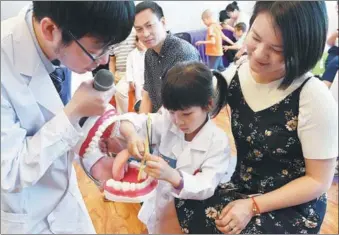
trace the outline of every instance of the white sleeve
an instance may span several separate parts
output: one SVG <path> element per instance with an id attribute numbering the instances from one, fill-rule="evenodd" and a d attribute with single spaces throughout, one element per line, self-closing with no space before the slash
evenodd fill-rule
<path id="1" fill-rule="evenodd" d="M 332 84 L 330 90 L 333 96 L 337 103 L 338 103 L 338 72 L 337 72 Z"/>
<path id="2" fill-rule="evenodd" d="M 223 137 L 213 141 L 211 146 L 208 151 L 209 151 L 207 159 L 203 163 L 201 167 L 200 172 L 194 175 L 189 174 L 183 171 L 180 171 L 182 175 L 183 179 L 184 185 L 183 189 L 179 192 L 172 187 L 172 195 L 175 197 L 185 199 L 204 200 L 212 196 L 216 188 L 220 182 L 224 177 L 229 166 L 230 159 L 231 155 L 230 149 L 227 137 L 225 133 L 223 133 Z"/>
<path id="3" fill-rule="evenodd" d="M 245 33 L 234 43 L 237 45 L 242 46 L 244 43 L 246 37 L 246 33 Z"/>
<path id="4" fill-rule="evenodd" d="M 128 55 L 126 63 L 126 81 L 129 82 L 135 82 L 135 78 L 133 76 L 133 58 L 134 50 L 132 50 Z"/>
<path id="5" fill-rule="evenodd" d="M 151 113 L 150 115 L 151 119 L 152 133 L 152 144 L 160 145 L 161 137 L 162 133 L 164 133 L 164 129 L 169 125 L 170 121 L 168 117 L 168 111 L 161 113 Z M 121 120 L 126 120 L 132 123 L 136 129 L 137 133 L 143 137 L 147 136 L 146 135 L 146 126 L 147 118 L 148 118 L 147 114 L 128 113 L 121 115 Z"/>
<path id="6" fill-rule="evenodd" d="M 231 63 L 226 69 L 226 70 L 221 73 L 225 78 L 228 86 L 229 86 L 235 74 L 237 69 L 237 65 L 235 63 Z"/>
<path id="7" fill-rule="evenodd" d="M 308 159 L 328 159 L 338 157 L 338 108 L 334 99 L 326 85 L 319 80 L 314 78 L 313 78 L 307 82 L 300 93 L 298 134 L 302 147 L 304 157 Z"/>
<path id="8" fill-rule="evenodd" d="M 46 172 L 51 165 L 60 157 L 66 154 L 76 144 L 80 137 L 81 133 L 72 125 L 63 111 L 58 114 L 43 126 L 38 132 L 31 136 L 29 136 L 26 129 L 22 128 L 14 109 L 8 99 L 5 91 L 1 88 L 1 165 L 1 189 L 5 191 L 10 192 L 34 185 Z"/>

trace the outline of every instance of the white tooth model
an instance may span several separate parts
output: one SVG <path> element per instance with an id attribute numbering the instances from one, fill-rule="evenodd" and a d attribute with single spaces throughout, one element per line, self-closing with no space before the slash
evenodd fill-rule
<path id="1" fill-rule="evenodd" d="M 120 117 L 116 112 L 112 105 L 102 116 L 90 117 L 87 119 L 82 128 L 84 135 L 82 139 L 75 148 L 80 157 L 80 161 L 85 172 L 98 186 L 103 186 L 105 198 L 112 201 L 134 203 L 139 203 L 144 201 L 153 196 L 156 188 L 158 184 L 157 180 L 147 176 L 146 173 L 143 173 L 140 182 L 137 181 L 137 177 L 140 166 L 140 163 L 136 161 L 132 161 L 128 164 L 128 168 L 127 172 L 124 172 L 120 180 L 114 179 L 108 179 L 104 182 L 101 182 L 89 173 L 90 172 L 83 163 L 83 159 L 89 159 L 89 162 L 94 162 L 102 157 L 109 157 L 106 153 L 102 153 L 99 147 L 99 142 L 101 138 L 114 138 L 118 143 L 121 142 L 121 137 L 117 138 L 120 125 Z M 124 167 L 121 162 L 126 162 L 126 155 L 126 150 L 122 149 L 123 143 L 119 143 L 115 152 L 118 153 L 113 161 L 112 172 L 116 169 L 120 172 Z"/>

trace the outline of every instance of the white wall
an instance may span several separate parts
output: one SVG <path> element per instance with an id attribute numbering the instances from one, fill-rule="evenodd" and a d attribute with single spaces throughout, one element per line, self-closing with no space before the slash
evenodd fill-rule
<path id="1" fill-rule="evenodd" d="M 225 9 L 228 4 L 233 1 L 156 1 L 163 9 L 166 20 L 167 25 L 167 29 L 174 33 L 185 31 L 198 29 L 205 28 L 203 24 L 201 19 L 201 15 L 204 10 L 208 9 L 212 10 L 217 20 L 218 20 L 219 14 L 220 11 Z M 238 3 L 241 10 L 250 15 L 253 9 L 254 1 L 242 1 Z"/>
<path id="2" fill-rule="evenodd" d="M 167 23 L 167 28 L 174 33 L 184 31 L 199 29 L 204 27 L 204 26 L 201 20 L 201 13 L 206 9 L 211 9 L 215 14 L 217 18 L 219 11 L 223 10 L 231 1 L 155 1 L 163 8 Z M 32 1 L 1 1 L 1 21 L 15 15 L 21 10 L 21 8 L 30 3 Z M 337 1 L 326 1 L 329 18 L 329 32 L 332 32 L 338 28 L 338 17 L 337 13 L 336 6 Z M 254 1 L 238 1 L 239 8 L 247 14 L 251 15 L 253 9 Z M 136 4 L 141 1 L 135 1 Z"/>
<path id="3" fill-rule="evenodd" d="M 217 17 L 220 11 L 225 9 L 228 4 L 234 1 L 156 1 L 163 9 L 167 24 L 167 28 L 174 33 L 191 30 L 200 29 L 205 27 L 201 20 L 201 14 L 205 9 L 210 9 L 214 12 Z M 338 16 L 336 8 L 337 1 L 326 1 L 327 8 L 329 20 L 329 32 L 332 32 L 338 28 Z M 252 14 L 253 8 L 255 1 L 238 1 L 238 5 L 241 11 L 246 12 L 249 16 Z"/>

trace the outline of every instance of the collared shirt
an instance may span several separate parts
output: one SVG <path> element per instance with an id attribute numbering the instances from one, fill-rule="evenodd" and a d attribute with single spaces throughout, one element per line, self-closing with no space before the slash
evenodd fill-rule
<path id="1" fill-rule="evenodd" d="M 186 41 L 179 38 L 170 34 L 168 34 L 166 38 L 159 54 L 152 49 L 147 49 L 145 56 L 145 77 L 144 90 L 148 92 L 150 99 L 152 103 L 152 111 L 155 112 L 162 106 L 161 93 L 162 82 L 164 81 L 165 75 L 169 69 L 179 62 L 186 61 L 200 61 L 200 57 L 199 53 L 195 47 Z"/>
<path id="2" fill-rule="evenodd" d="M 33 11 L 32 4 L 29 8 L 25 17 L 25 20 L 27 24 L 31 35 L 35 46 L 42 61 L 46 69 L 49 74 L 53 72 L 55 69 L 55 68 L 52 63 L 46 56 L 42 50 L 37 40 L 36 36 L 34 32 L 33 23 Z"/>
<path id="3" fill-rule="evenodd" d="M 62 85 L 62 90 L 58 92 L 65 106 L 71 98 L 71 71 L 67 68 L 59 63 L 59 64 L 56 63 L 54 64 L 50 61 L 42 50 L 39 44 L 36 36 L 34 31 L 33 22 L 33 11 L 32 4 L 28 9 L 25 18 L 25 20 L 27 24 L 35 46 L 39 55 L 40 58 L 46 69 L 49 74 L 54 73 L 55 69 L 59 67 L 62 68 L 64 75 L 64 81 Z"/>

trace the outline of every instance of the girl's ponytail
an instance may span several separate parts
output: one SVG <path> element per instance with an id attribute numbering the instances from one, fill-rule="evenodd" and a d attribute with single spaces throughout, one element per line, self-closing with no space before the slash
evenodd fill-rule
<path id="1" fill-rule="evenodd" d="M 211 114 L 212 118 L 216 117 L 218 115 L 222 108 L 226 106 L 227 105 L 227 101 L 228 89 L 226 80 L 222 74 L 220 72 L 213 70 L 213 76 L 215 76 L 217 80 L 217 87 L 216 94 L 215 105 L 214 109 Z"/>

